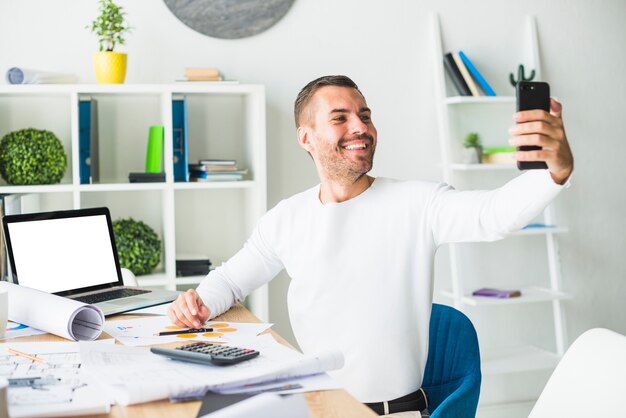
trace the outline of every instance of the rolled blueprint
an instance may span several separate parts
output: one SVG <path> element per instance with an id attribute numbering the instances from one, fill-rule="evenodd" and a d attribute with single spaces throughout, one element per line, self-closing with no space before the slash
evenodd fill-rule
<path id="1" fill-rule="evenodd" d="M 102 332 L 104 324 L 104 314 L 98 307 L 34 289 L 6 282 L 0 282 L 0 289 L 7 289 L 9 303 L 8 318 L 13 321 L 69 339 L 77 341 L 88 341 L 95 340 Z"/>
<path id="2" fill-rule="evenodd" d="M 11 67 L 6 74 L 6 81 L 10 84 L 58 84 L 73 83 L 77 82 L 77 77 L 71 74 L 59 73 L 27 69 L 15 67 Z"/>

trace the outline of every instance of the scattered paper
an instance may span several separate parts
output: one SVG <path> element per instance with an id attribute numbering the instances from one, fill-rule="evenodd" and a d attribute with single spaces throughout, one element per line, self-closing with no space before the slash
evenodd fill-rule
<path id="1" fill-rule="evenodd" d="M 102 396 L 102 390 L 93 378 L 82 372 L 78 342 L 55 342 L 53 343 L 12 343 L 0 344 L 0 376 L 9 379 L 10 384 L 7 394 L 9 409 L 9 414 L 12 418 L 25 417 L 68 416 L 109 413 L 110 401 Z M 36 361 L 6 352 L 7 347 L 44 360 L 45 362 Z M 102 345 L 113 344 L 114 339 L 100 341 L 94 344 Z"/>
<path id="2" fill-rule="evenodd" d="M 192 333 L 158 336 L 159 332 L 165 332 L 181 330 L 181 328 L 173 325 L 168 317 L 158 316 L 154 317 L 139 318 L 105 322 L 104 331 L 125 345 L 132 346 L 141 346 L 179 342 L 184 343 L 192 341 L 225 342 L 235 344 L 243 344 L 247 341 L 254 338 L 259 334 L 272 326 L 272 324 L 264 323 L 241 323 L 221 321 L 209 321 L 203 324 L 203 328 L 213 328 L 213 332 Z"/>
<path id="3" fill-rule="evenodd" d="M 333 390 L 340 389 L 341 385 L 325 372 L 318 374 L 279 381 L 274 381 L 248 385 L 244 385 L 232 387 L 224 387 L 213 391 L 217 393 L 224 394 L 259 393 L 272 392 L 283 395 L 308 392 L 312 391 Z"/>
<path id="4" fill-rule="evenodd" d="M 245 418 L 249 417 L 262 418 L 305 418 L 309 417 L 309 412 L 308 405 L 305 398 L 301 395 L 282 397 L 275 394 L 268 393 L 255 396 L 218 410 L 207 414 L 202 414 L 199 418 Z"/>
<path id="5" fill-rule="evenodd" d="M 6 327 L 6 333 L 4 339 L 11 339 L 28 336 L 46 334 L 46 332 L 35 328 L 30 327 L 26 325 L 11 321 L 8 321 Z"/>
<path id="6" fill-rule="evenodd" d="M 201 365 L 172 360 L 162 356 L 151 354 L 147 347 L 106 346 L 82 343 L 81 348 L 81 359 L 85 368 L 98 377 L 118 403 L 125 405 L 152 401 L 203 390 L 211 390 L 223 387 L 232 387 L 279 380 L 284 380 L 295 377 L 312 375 L 343 367 L 343 355 L 336 351 L 313 356 L 305 356 L 276 342 L 271 335 L 263 335 L 248 343 L 247 347 L 258 350 L 261 354 L 253 359 L 230 366 Z"/>

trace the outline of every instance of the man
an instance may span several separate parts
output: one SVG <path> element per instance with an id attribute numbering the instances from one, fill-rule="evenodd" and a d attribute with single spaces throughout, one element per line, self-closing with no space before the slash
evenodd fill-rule
<path id="1" fill-rule="evenodd" d="M 533 170 L 492 191 L 456 191 L 448 185 L 416 181 L 399 181 L 369 176 L 377 141 L 377 133 L 364 97 L 352 80 L 344 76 L 326 76 L 313 81 L 303 88 L 294 104 L 298 142 L 313 158 L 320 180 L 320 185 L 282 201 L 262 218 L 244 248 L 208 276 L 197 288 L 181 295 L 169 308 L 169 316 L 178 326 L 199 327 L 201 322 L 222 313 L 285 268 L 292 279 L 288 294 L 290 320 L 298 342 L 305 353 L 331 348 L 340 348 L 345 356 L 345 367 L 331 374 L 354 396 L 380 413 L 421 410 L 424 406 L 420 386 L 427 356 L 428 329 L 432 298 L 434 256 L 438 247 L 447 242 L 483 241 L 499 239 L 527 224 L 559 193 L 573 169 L 573 160 L 563 128 L 560 104 L 552 100 L 550 113 L 538 110 L 515 114 L 517 125 L 511 128 L 511 146 L 540 145 L 542 150 L 516 153 L 518 161 L 545 161 L 550 170 Z"/>

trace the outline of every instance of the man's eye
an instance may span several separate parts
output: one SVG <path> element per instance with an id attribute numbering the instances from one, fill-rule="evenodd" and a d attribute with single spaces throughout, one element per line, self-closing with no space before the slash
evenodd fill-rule
<path id="1" fill-rule="evenodd" d="M 372 118 L 368 115 L 361 115 L 361 120 L 364 122 L 369 122 L 371 119 Z"/>
<path id="2" fill-rule="evenodd" d="M 342 122 L 346 120 L 347 119 L 343 116 L 338 116 L 334 118 L 333 117 L 333 121 L 340 122 Z"/>

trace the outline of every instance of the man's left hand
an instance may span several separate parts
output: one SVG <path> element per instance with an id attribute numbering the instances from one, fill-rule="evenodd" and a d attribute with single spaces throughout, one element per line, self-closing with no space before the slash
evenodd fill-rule
<path id="1" fill-rule="evenodd" d="M 518 123 L 509 129 L 509 134 L 513 136 L 508 142 L 514 147 L 527 146 L 540 146 L 542 150 L 518 151 L 513 154 L 518 161 L 544 161 L 547 165 L 553 180 L 558 184 L 564 184 L 573 171 L 573 156 L 567 140 L 561 115 L 562 111 L 562 105 L 554 99 L 550 99 L 550 113 L 540 110 L 529 110 L 516 113 L 513 119 Z"/>

